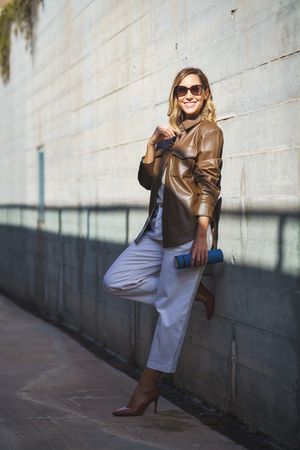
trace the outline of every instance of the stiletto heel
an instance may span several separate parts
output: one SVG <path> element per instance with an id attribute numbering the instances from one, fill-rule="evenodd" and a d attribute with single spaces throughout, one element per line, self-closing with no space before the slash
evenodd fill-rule
<path id="1" fill-rule="evenodd" d="M 142 415 L 146 409 L 150 404 L 150 403 L 154 402 L 154 413 L 157 413 L 157 404 L 160 393 L 161 392 L 158 392 L 154 393 L 150 393 L 149 398 L 138 406 L 136 407 L 124 407 L 120 408 L 117 410 L 113 411 L 113 415 L 118 416 L 135 416 Z"/>
<path id="2" fill-rule="evenodd" d="M 135 416 L 142 415 L 148 406 L 154 401 L 154 413 L 157 413 L 157 407 L 158 399 L 160 395 L 159 383 L 159 379 L 162 373 L 153 369 L 146 368 L 127 406 L 122 407 L 112 412 L 113 415 L 118 416 Z"/>
<path id="3" fill-rule="evenodd" d="M 214 312 L 215 303 L 215 299 L 213 294 L 204 286 L 202 282 L 201 281 L 197 292 L 197 293 L 195 297 L 195 300 L 200 302 L 204 304 L 205 306 L 207 319 L 210 320 Z"/>

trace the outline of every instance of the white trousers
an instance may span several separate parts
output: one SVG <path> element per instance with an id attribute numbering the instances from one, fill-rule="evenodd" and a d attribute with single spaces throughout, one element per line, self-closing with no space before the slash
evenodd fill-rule
<path id="1" fill-rule="evenodd" d="M 154 306 L 159 314 L 158 320 L 154 334 L 149 356 L 147 363 L 147 367 L 168 373 L 175 372 L 187 327 L 192 304 L 198 288 L 205 266 L 182 269 L 176 269 L 174 263 L 174 256 L 191 252 L 193 241 L 171 248 L 163 248 L 161 238 L 161 214 L 159 214 L 156 221 L 157 228 L 145 232 L 138 244 L 132 242 L 113 263 L 106 273 L 103 279 L 103 286 L 106 291 L 120 297 L 145 303 Z M 210 248 L 211 240 L 211 233 L 208 233 L 208 248 Z"/>

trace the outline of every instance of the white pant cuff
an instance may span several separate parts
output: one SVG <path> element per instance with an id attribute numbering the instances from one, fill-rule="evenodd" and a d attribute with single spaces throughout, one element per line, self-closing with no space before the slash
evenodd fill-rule
<path id="1" fill-rule="evenodd" d="M 148 361 L 146 365 L 146 367 L 156 370 L 166 373 L 175 373 L 176 371 L 176 367 L 173 367 L 169 365 Z"/>

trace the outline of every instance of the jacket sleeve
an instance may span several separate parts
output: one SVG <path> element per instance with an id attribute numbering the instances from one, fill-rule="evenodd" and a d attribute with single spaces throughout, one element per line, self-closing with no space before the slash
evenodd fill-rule
<path id="1" fill-rule="evenodd" d="M 195 216 L 208 216 L 211 220 L 220 192 L 221 170 L 222 166 L 223 134 L 222 130 L 219 127 L 211 130 L 207 130 L 202 137 L 199 153 L 195 164 L 194 173 L 194 181 L 196 182 L 198 189 L 198 194 L 194 211 Z"/>
<path id="2" fill-rule="evenodd" d="M 138 173 L 138 180 L 142 187 L 143 186 L 146 190 L 151 190 L 153 177 L 154 169 L 154 161 L 150 163 L 145 163 L 143 162 L 144 158 L 144 156 L 143 156 L 140 162 Z"/>

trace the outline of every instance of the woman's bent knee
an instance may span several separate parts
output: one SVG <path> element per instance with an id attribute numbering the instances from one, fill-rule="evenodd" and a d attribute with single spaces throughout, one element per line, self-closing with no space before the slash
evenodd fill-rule
<path id="1" fill-rule="evenodd" d="M 103 287 L 106 292 L 113 292 L 115 289 L 113 278 L 109 272 L 108 270 L 104 276 L 102 282 Z"/>
<path id="2" fill-rule="evenodd" d="M 104 276 L 102 281 L 103 287 L 106 292 L 111 293 L 117 294 L 123 292 L 127 290 L 127 284 L 124 279 L 121 279 L 124 277 L 117 276 L 113 271 L 109 269 Z"/>
<path id="3" fill-rule="evenodd" d="M 106 292 L 115 294 L 116 295 L 124 296 L 125 293 L 138 291 L 140 282 L 134 280 L 134 281 L 128 278 L 117 276 L 112 271 L 108 270 L 104 276 L 102 281 L 103 287 Z"/>

